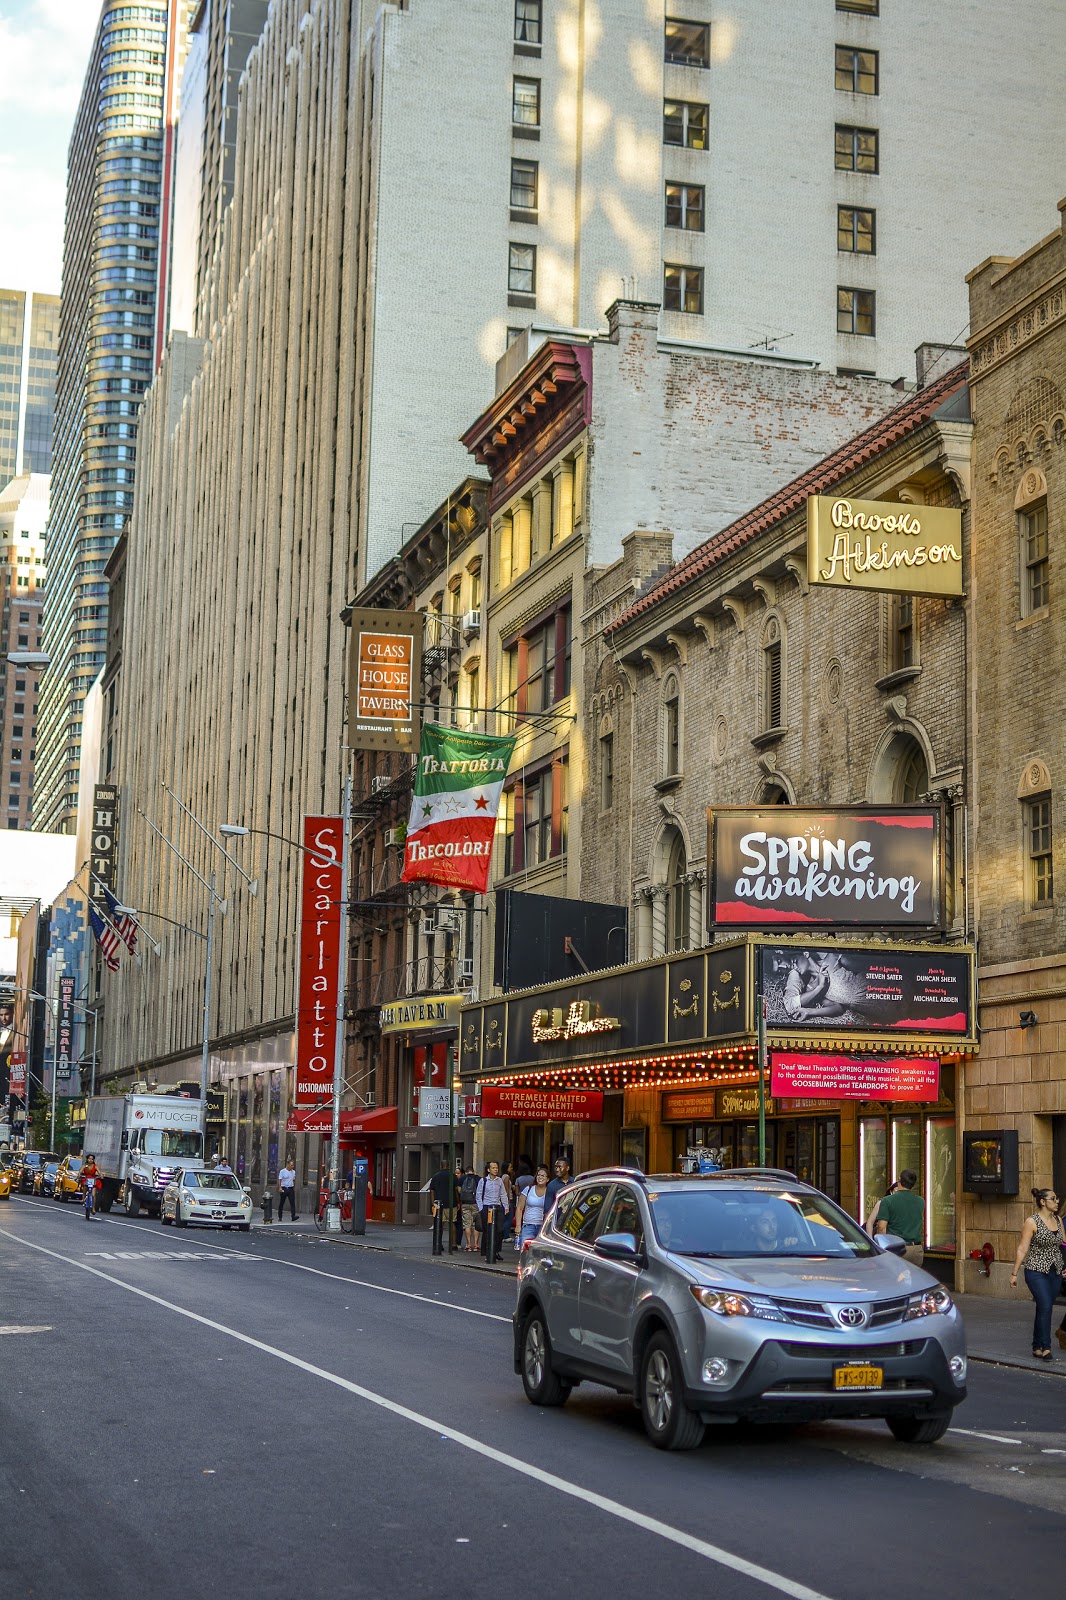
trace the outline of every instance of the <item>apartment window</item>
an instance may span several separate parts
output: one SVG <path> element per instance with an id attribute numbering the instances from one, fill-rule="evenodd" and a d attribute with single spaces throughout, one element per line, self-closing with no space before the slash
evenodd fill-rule
<path id="1" fill-rule="evenodd" d="M 1047 502 L 1043 500 L 1020 515 L 1020 525 L 1023 568 L 1022 591 L 1023 598 L 1022 615 L 1027 616 L 1047 606 L 1049 601 L 1049 576 Z"/>
<path id="2" fill-rule="evenodd" d="M 706 104 L 673 100 L 665 100 L 664 105 L 664 119 L 663 142 L 667 145 L 703 150 L 707 150 L 709 108 Z"/>
<path id="3" fill-rule="evenodd" d="M 468 721 L 472 724 L 476 723 L 479 710 L 479 688 L 480 674 L 478 668 L 471 668 L 467 674 L 467 699 Z"/>
<path id="4" fill-rule="evenodd" d="M 1026 902 L 1031 909 L 1052 904 L 1053 894 L 1052 830 L 1052 803 L 1050 794 L 1046 793 L 1029 798 L 1023 802 L 1024 808 L 1026 871 Z"/>
<path id="5" fill-rule="evenodd" d="M 918 662 L 918 613 L 914 597 L 902 595 L 890 598 L 889 671 L 894 672 L 916 669 Z"/>
<path id="6" fill-rule="evenodd" d="M 699 315 L 703 313 L 703 269 L 669 263 L 664 265 L 664 309 Z"/>
<path id="7" fill-rule="evenodd" d="M 842 286 L 837 288 L 837 333 L 867 336 L 875 335 L 875 292 Z"/>
<path id="8" fill-rule="evenodd" d="M 542 0 L 515 0 L 515 13 L 514 38 L 516 42 L 539 45 L 542 41 Z"/>
<path id="9" fill-rule="evenodd" d="M 875 212 L 871 209 L 838 206 L 837 249 L 841 252 L 874 255 L 876 250 Z"/>
<path id="10" fill-rule="evenodd" d="M 507 644 L 504 651 L 504 701 L 519 715 L 534 715 L 549 708 L 570 693 L 572 642 L 571 609 L 569 601 Z"/>
<path id="11" fill-rule="evenodd" d="M 782 642 L 780 625 L 776 618 L 771 618 L 766 627 L 763 646 L 763 730 L 767 732 L 784 727 L 783 704 L 783 663 Z"/>
<path id="12" fill-rule="evenodd" d="M 869 95 L 878 95 L 878 52 L 845 45 L 837 45 L 835 49 L 835 87 L 839 90 Z"/>
<path id="13" fill-rule="evenodd" d="M 568 766 L 566 757 L 554 758 L 549 765 L 519 775 L 512 786 L 504 792 L 501 814 L 504 834 L 504 869 L 506 873 L 528 869 L 566 854 L 568 827 Z"/>
<path id="14" fill-rule="evenodd" d="M 703 186 L 667 182 L 665 186 L 665 223 L 667 227 L 693 231 L 704 231 L 705 190 Z"/>
<path id="15" fill-rule="evenodd" d="M 523 829 L 524 843 L 523 866 L 529 868 L 551 858 L 552 797 L 552 772 L 550 768 L 535 777 L 525 781 L 523 792 Z"/>
<path id="16" fill-rule="evenodd" d="M 514 77 L 513 82 L 512 120 L 516 126 L 536 128 L 540 127 L 540 79 Z"/>
<path id="17" fill-rule="evenodd" d="M 836 11 L 875 15 L 879 15 L 879 0 L 836 0 Z"/>
<path id="18" fill-rule="evenodd" d="M 665 24 L 664 58 L 667 63 L 699 68 L 709 68 L 710 27 L 708 23 L 703 23 L 667 18 Z"/>
<path id="19" fill-rule="evenodd" d="M 536 211 L 538 207 L 538 183 L 539 167 L 537 162 L 515 159 L 511 159 L 510 208 L 532 211 Z"/>
<path id="20" fill-rule="evenodd" d="M 835 125 L 835 166 L 837 170 L 853 171 L 867 173 L 877 173 L 879 169 L 879 135 L 877 130 L 846 125 Z"/>
<path id="21" fill-rule="evenodd" d="M 509 248 L 508 290 L 512 293 L 531 296 L 535 294 L 536 274 L 536 247 L 532 245 L 523 245 L 512 243 Z"/>
<path id="22" fill-rule="evenodd" d="M 680 745 L 681 741 L 680 710 L 680 688 L 676 678 L 671 678 L 666 685 L 666 694 L 663 704 L 663 736 L 662 765 L 663 777 L 677 777 L 681 771 Z"/>
<path id="23" fill-rule="evenodd" d="M 678 831 L 673 830 L 667 865 L 666 888 L 666 925 L 667 953 L 689 949 L 690 901 L 690 883 L 687 866 L 687 854 L 682 836 Z"/>
<path id="24" fill-rule="evenodd" d="M 601 736 L 599 743 L 600 807 L 601 811 L 610 811 L 613 806 L 614 776 L 614 732 Z"/>

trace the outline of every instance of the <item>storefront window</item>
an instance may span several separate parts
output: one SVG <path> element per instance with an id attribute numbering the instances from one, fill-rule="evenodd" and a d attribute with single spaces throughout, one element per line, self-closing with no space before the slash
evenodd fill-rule
<path id="1" fill-rule="evenodd" d="M 238 1117 L 236 1163 L 237 1176 L 244 1177 L 247 1165 L 249 1102 L 249 1082 L 247 1078 L 241 1078 L 238 1096 L 239 1111 Z"/>
<path id="2" fill-rule="evenodd" d="M 955 1184 L 956 1174 L 956 1130 L 954 1117 L 930 1117 L 926 1124 L 926 1249 L 933 1251 L 954 1253 L 956 1246 Z"/>
<path id="3" fill-rule="evenodd" d="M 279 1070 L 273 1070 L 270 1074 L 268 1139 L 267 1150 L 267 1184 L 274 1184 L 277 1178 L 279 1165 L 279 1140 L 281 1097 L 281 1074 Z"/>
<path id="4" fill-rule="evenodd" d="M 887 1124 L 885 1118 L 861 1118 L 859 1130 L 860 1142 L 860 1192 L 859 1207 L 860 1219 L 864 1224 L 873 1207 L 887 1191 L 889 1182 L 888 1175 Z"/>
<path id="5" fill-rule="evenodd" d="M 891 1176 L 896 1179 L 901 1171 L 911 1169 L 921 1178 L 922 1172 L 922 1120 L 918 1117 L 896 1117 L 892 1123 L 892 1151 Z"/>

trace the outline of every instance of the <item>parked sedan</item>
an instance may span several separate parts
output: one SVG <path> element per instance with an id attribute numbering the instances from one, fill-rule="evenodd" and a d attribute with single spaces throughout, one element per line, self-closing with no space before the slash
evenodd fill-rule
<path id="1" fill-rule="evenodd" d="M 69 1156 L 59 1163 L 53 1189 L 53 1199 L 66 1202 L 79 1193 L 81 1182 L 80 1176 L 83 1163 L 81 1157 Z"/>
<path id="2" fill-rule="evenodd" d="M 649 1176 L 614 1168 L 587 1174 L 560 1194 L 541 1231 L 520 1256 L 513 1359 L 529 1400 L 538 1407 L 562 1404 L 575 1384 L 588 1379 L 634 1397 L 652 1443 L 664 1449 L 690 1449 L 702 1440 L 705 1423 L 720 1420 L 803 1422 L 836 1418 L 882 1418 L 900 1443 L 930 1444 L 942 1436 L 966 1393 L 967 1361 L 963 1325 L 950 1295 L 930 1274 L 902 1259 L 903 1241 L 886 1234 L 873 1241 L 827 1196 L 786 1174 L 755 1170 L 716 1173 L 708 1177 Z"/>
<path id="3" fill-rule="evenodd" d="M 176 1172 L 163 1191 L 160 1213 L 161 1223 L 184 1227 L 193 1224 L 230 1228 L 236 1226 L 242 1231 L 249 1232 L 252 1205 L 251 1197 L 233 1174 L 209 1170 L 185 1170 Z"/>
<path id="4" fill-rule="evenodd" d="M 49 1196 L 54 1196 L 55 1182 L 60 1163 L 57 1157 L 45 1162 L 35 1169 L 32 1184 L 32 1191 L 34 1195 Z"/>

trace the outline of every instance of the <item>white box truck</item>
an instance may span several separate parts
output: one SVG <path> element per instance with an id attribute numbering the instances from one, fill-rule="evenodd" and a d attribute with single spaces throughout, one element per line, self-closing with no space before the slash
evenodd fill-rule
<path id="1" fill-rule="evenodd" d="M 89 1100 L 82 1149 L 94 1157 L 102 1179 L 97 1209 L 108 1212 L 123 1190 L 126 1213 L 136 1217 L 142 1209 L 158 1217 L 162 1193 L 176 1169 L 204 1169 L 201 1101 L 170 1095 L 133 1093 L 123 1096 L 93 1098 Z"/>

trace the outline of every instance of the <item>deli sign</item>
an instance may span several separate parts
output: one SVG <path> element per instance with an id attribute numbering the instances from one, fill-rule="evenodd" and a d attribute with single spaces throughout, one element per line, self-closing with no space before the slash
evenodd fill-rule
<path id="1" fill-rule="evenodd" d="M 305 849 L 302 891 L 294 1106 L 313 1106 L 332 1096 L 338 1005 L 343 983 L 340 931 L 341 893 L 341 857 L 343 846 L 343 820 L 338 817 L 305 817 L 303 839 Z"/>
<path id="2" fill-rule="evenodd" d="M 349 743 L 354 748 L 407 752 L 418 749 L 420 732 L 421 668 L 423 620 L 421 612 L 363 608 L 352 611 L 350 619 L 348 706 Z"/>
<path id="3" fill-rule="evenodd" d="M 935 807 L 899 807 L 812 809 L 774 805 L 763 809 L 728 808 L 708 810 L 708 857 L 712 864 L 708 919 L 710 926 L 786 929 L 825 926 L 876 927 L 880 929 L 926 929 L 940 926 L 942 918 L 942 813 Z"/>
<path id="4" fill-rule="evenodd" d="M 811 584 L 916 595 L 959 596 L 963 595 L 961 510 L 891 502 L 855 500 L 838 496 L 812 496 L 807 500 L 808 578 Z"/>

